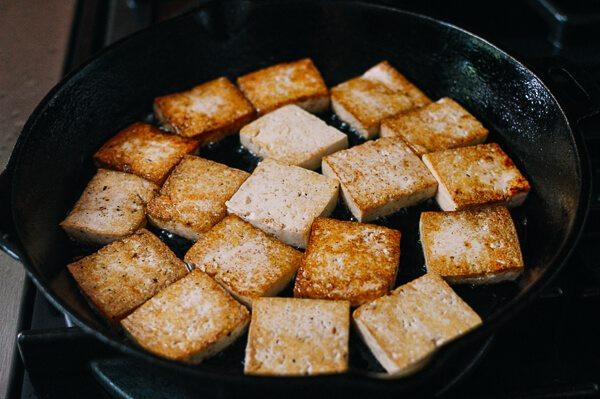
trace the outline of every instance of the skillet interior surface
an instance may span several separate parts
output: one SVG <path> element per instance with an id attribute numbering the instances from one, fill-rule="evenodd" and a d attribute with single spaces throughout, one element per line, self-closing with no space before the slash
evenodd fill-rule
<path id="1" fill-rule="evenodd" d="M 330 87 L 360 73 L 386 58 L 434 100 L 447 95 L 459 101 L 490 129 L 490 141 L 499 142 L 532 183 L 532 191 L 524 206 L 513 212 L 523 248 L 527 271 L 515 282 L 480 287 L 459 286 L 455 289 L 487 322 L 502 317 L 515 302 L 522 300 L 541 278 L 559 268 L 556 258 L 574 230 L 582 183 L 578 154 L 566 118 L 550 93 L 537 78 L 517 62 L 489 44 L 461 30 L 427 18 L 375 6 L 332 2 L 307 2 L 282 5 L 247 2 L 236 8 L 208 7 L 151 28 L 119 43 L 67 78 L 43 102 L 27 124 L 14 157 L 12 196 L 13 216 L 29 270 L 36 281 L 82 325 L 100 332 L 117 346 L 126 341 L 93 314 L 66 273 L 65 265 L 82 252 L 72 246 L 58 225 L 79 196 L 95 169 L 90 156 L 110 137 L 133 121 L 150 119 L 153 97 L 180 90 L 223 75 L 233 79 L 253 70 L 283 61 L 312 57 Z M 418 220 L 421 210 L 438 209 L 432 200 L 377 222 L 403 231 L 398 285 L 425 273 L 418 235 Z M 222 377 L 242 375 L 244 337 L 225 352 L 195 367 L 184 366 L 193 372 Z M 201 150 L 201 155 L 251 172 L 257 161 L 241 149 L 235 136 L 216 146 Z M 365 347 L 353 335 L 350 359 L 354 371 L 381 371 Z M 359 140 L 331 114 L 320 115 L 329 123 L 349 133 L 352 144 Z M 159 232 L 181 255 L 188 242 Z M 350 214 L 339 204 L 334 216 L 347 219 Z"/>

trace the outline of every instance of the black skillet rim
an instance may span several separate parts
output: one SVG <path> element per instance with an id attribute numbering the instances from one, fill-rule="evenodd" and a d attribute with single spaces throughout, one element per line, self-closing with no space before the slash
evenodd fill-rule
<path id="1" fill-rule="evenodd" d="M 133 345 L 118 340 L 92 327 L 52 293 L 50 288 L 45 285 L 27 258 L 24 250 L 19 251 L 20 259 L 31 279 L 52 305 L 72 319 L 76 325 L 108 345 L 127 355 L 133 355 L 145 361 L 198 377 L 215 379 L 227 382 L 262 383 L 268 381 L 276 384 L 317 383 L 332 383 L 337 382 L 367 384 L 374 388 L 392 388 L 394 383 L 406 384 L 415 377 L 425 378 L 468 342 L 480 340 L 493 333 L 493 329 L 504 323 L 533 300 L 565 264 L 582 232 L 591 199 L 590 166 L 587 150 L 579 133 L 574 131 L 573 127 L 556 98 L 539 77 L 516 59 L 488 41 L 468 31 L 449 23 L 420 14 L 406 11 L 392 7 L 361 2 L 344 2 L 339 0 L 330 3 L 352 7 L 378 9 L 391 13 L 403 14 L 433 24 L 440 24 L 475 39 L 524 70 L 539 82 L 555 102 L 571 133 L 571 139 L 578 163 L 577 170 L 581 178 L 581 186 L 578 203 L 573 225 L 563 241 L 559 250 L 548 264 L 547 269 L 526 291 L 517 295 L 480 326 L 454 341 L 447 344 L 434 353 L 428 364 L 422 369 L 409 377 L 393 378 L 381 378 L 380 374 L 352 371 L 336 375 L 304 377 L 254 377 L 242 375 L 221 374 L 161 358 Z M 21 152 L 38 117 L 53 99 L 70 80 L 104 55 L 112 51 L 124 42 L 153 30 L 160 30 L 164 25 L 175 24 L 210 5 L 213 1 L 209 2 L 179 16 L 153 25 L 117 41 L 98 52 L 80 66 L 68 74 L 48 92 L 29 117 L 18 139 L 6 169 L 17 171 Z M 16 199 L 13 193 L 14 181 L 10 181 L 10 204 L 15 203 Z M 17 242 L 20 235 L 19 226 L 15 226 Z M 14 221 L 14 214 L 11 206 L 11 215 Z"/>

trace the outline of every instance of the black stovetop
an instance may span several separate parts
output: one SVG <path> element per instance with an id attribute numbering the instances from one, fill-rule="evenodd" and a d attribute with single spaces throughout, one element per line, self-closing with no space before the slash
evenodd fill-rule
<path id="1" fill-rule="evenodd" d="M 600 324 L 597 319 L 600 302 L 600 252 L 595 248 L 600 242 L 600 191 L 596 188 L 593 194 L 592 205 L 582 239 L 562 272 L 535 302 L 497 333 L 478 361 L 439 396 L 489 398 L 496 397 L 527 398 L 588 397 L 600 396 Z M 482 36 L 531 66 L 543 77 L 550 59 L 559 59 L 585 71 L 591 78 L 584 86 L 600 82 L 600 0 L 544 0 L 487 2 L 471 1 L 434 0 L 429 2 L 388 0 L 379 2 L 426 14 L 455 24 Z M 144 382 L 135 379 L 146 371 L 131 370 L 127 364 L 107 361 L 89 363 L 90 358 L 101 358 L 111 351 L 75 328 L 30 285 L 27 290 L 21 327 L 24 332 L 20 338 L 20 352 L 27 365 L 26 371 L 20 358 L 16 363 L 9 393 L 10 398 L 109 398 L 117 395 L 133 398 L 144 391 Z M 70 52 L 65 64 L 65 71 L 72 69 L 101 47 L 150 24 L 176 15 L 193 7 L 203 1 L 144 1 L 138 0 L 82 1 L 78 6 L 72 33 Z M 583 133 L 591 155 L 594 180 L 600 179 L 600 114 L 587 118 L 578 128 Z M 200 397 L 227 396 L 223 391 L 194 392 Z M 154 384 L 168 384 L 155 375 Z M 122 374 L 131 375 L 131 379 L 119 379 Z"/>

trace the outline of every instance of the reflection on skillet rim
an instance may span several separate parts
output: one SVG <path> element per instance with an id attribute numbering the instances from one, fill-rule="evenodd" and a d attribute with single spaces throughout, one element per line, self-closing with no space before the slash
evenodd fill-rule
<path id="1" fill-rule="evenodd" d="M 249 382 L 253 379 L 242 375 L 220 374 L 211 370 L 192 367 L 160 358 L 132 344 L 123 342 L 104 332 L 96 330 L 83 318 L 77 315 L 63 300 L 54 297 L 49 288 L 42 282 L 42 278 L 31 264 L 30 260 L 20 251 L 21 258 L 26 267 L 30 277 L 53 305 L 66 314 L 79 326 L 84 330 L 95 335 L 105 343 L 127 354 L 137 356 L 144 360 L 164 365 L 183 372 L 208 377 L 215 377 L 223 381 L 238 381 L 240 377 Z M 433 355 L 428 365 L 413 376 L 427 378 L 427 374 L 431 374 L 435 364 L 440 365 L 469 342 L 480 340 L 500 324 L 504 322 L 517 311 L 525 306 L 550 280 L 553 273 L 546 272 L 533 282 L 528 289 L 519 293 L 509 302 L 494 311 L 493 315 L 486 318 L 481 326 L 455 341 L 444 346 Z M 196 10 L 176 18 L 143 30 L 108 47 L 76 70 L 67 75 L 62 82 L 53 88 L 37 107 L 27 122 L 13 152 L 8 169 L 16 165 L 28 136 L 40 115 L 71 78 L 83 71 L 98 58 L 113 51 L 126 41 L 150 31 L 159 30 L 162 25 L 174 24 L 200 10 Z M 576 151 L 575 157 L 581 160 L 578 172 L 582 179 L 582 183 L 577 212 L 573 225 L 556 254 L 549 263 L 558 271 L 570 253 L 574 243 L 578 238 L 586 215 L 590 192 L 587 182 L 587 157 L 578 137 L 572 137 Z M 442 24 L 447 28 L 459 31 L 464 35 L 469 35 L 508 59 L 516 63 L 520 68 L 525 69 L 523 65 L 486 41 L 455 26 L 416 14 L 396 10 L 388 7 L 367 5 L 387 12 L 404 14 L 429 23 Z M 311 381 L 342 381 L 346 384 L 356 381 L 364 384 L 365 378 L 347 378 L 365 374 L 351 369 L 348 373 L 339 375 L 310 377 Z M 261 377 L 260 380 L 271 379 L 285 384 L 287 380 L 294 380 L 298 377 Z M 381 377 L 386 375 L 370 373 L 366 375 Z M 21 236 L 20 227 L 16 225 L 17 235 Z M 14 203 L 18 200 L 12 195 L 10 201 Z M 353 7 L 365 6 L 354 2 Z M 548 90 L 543 83 L 539 82 L 543 89 Z M 534 79 L 539 80 L 534 74 L 530 73 Z M 566 118 L 562 112 L 561 117 Z"/>

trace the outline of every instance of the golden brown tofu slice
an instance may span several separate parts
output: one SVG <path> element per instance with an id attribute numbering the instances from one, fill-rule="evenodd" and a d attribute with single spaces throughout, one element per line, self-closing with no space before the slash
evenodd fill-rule
<path id="1" fill-rule="evenodd" d="M 185 277 L 160 292 L 121 322 L 124 329 L 141 347 L 159 356 L 188 363 L 199 363 L 203 360 L 218 353 L 229 345 L 245 332 L 250 318 L 248 310 L 229 295 L 222 287 L 201 270 L 194 270 Z"/>
<path id="2" fill-rule="evenodd" d="M 99 169 L 95 176 L 91 179 L 81 196 L 65 219 L 60 224 L 72 240 L 91 245 L 104 245 L 132 234 L 146 223 L 145 211 L 146 205 L 158 192 L 159 187 L 149 181 L 132 174 L 103 169 Z"/>
<path id="3" fill-rule="evenodd" d="M 162 241 L 145 229 L 140 229 L 133 235 L 105 246 L 95 253 L 68 265 L 68 269 L 79 286 L 82 292 L 94 308 L 111 323 L 115 323 L 130 313 L 162 289 L 186 275 L 188 271 L 184 263 L 174 255 Z"/>
<path id="4" fill-rule="evenodd" d="M 186 263 L 207 273 L 225 288 L 237 299 L 248 306 L 252 306 L 252 302 L 258 297 L 267 296 L 275 296 L 287 286 L 294 276 L 301 262 L 302 253 L 258 229 L 234 215 L 229 215 L 201 237 L 190 249 L 185 256 Z"/>
<path id="5" fill-rule="evenodd" d="M 389 117 L 429 103 L 431 101 L 421 91 L 388 63 L 384 61 L 371 68 L 361 76 L 342 83 L 332 88 L 331 93 L 332 108 L 339 118 L 350 125 L 361 137 L 368 139 L 379 136 L 381 121 Z"/>
<path id="6" fill-rule="evenodd" d="M 349 314 L 349 303 L 345 301 L 335 301 L 289 298 L 258 298 L 254 302 L 246 352 L 244 372 L 249 375 L 290 376 L 340 373 L 346 371 L 348 366 Z"/>
<path id="7" fill-rule="evenodd" d="M 514 279 L 523 271 L 524 265 L 517 234 L 511 215 L 506 207 L 498 204 L 478 209 L 450 212 L 422 212 L 420 222 L 420 234 L 424 252 L 427 270 L 439 274 L 451 283 L 471 283 L 482 284 Z"/>
<path id="8" fill-rule="evenodd" d="M 237 79 L 238 86 L 255 107 L 259 115 L 263 115 L 282 106 L 293 103 L 309 112 L 316 113 L 323 112 L 329 108 L 329 91 L 319 71 L 311 60 L 307 58 L 296 61 L 277 64 L 245 75 Z"/>
<path id="9" fill-rule="evenodd" d="M 193 138 L 204 144 L 217 142 L 227 136 L 237 133 L 242 126 L 254 119 L 255 111 L 253 107 L 236 86 L 225 77 L 221 77 L 194 87 L 189 90 L 156 98 L 154 102 L 154 109 L 155 115 L 165 128 L 181 136 Z"/>
<path id="10" fill-rule="evenodd" d="M 403 111 L 413 108 L 413 104 L 408 96 L 397 92 L 380 83 L 358 77 L 335 86 L 331 91 L 332 107 L 337 116 L 343 121 L 347 123 L 363 138 L 370 139 L 378 136 L 380 131 L 380 124 L 382 120 Z"/>
<path id="11" fill-rule="evenodd" d="M 487 138 L 488 130 L 472 115 L 457 102 L 446 97 L 426 106 L 383 120 L 381 127 L 381 137 L 398 137 L 403 139 L 413 150 L 417 155 L 454 148 L 468 146 L 483 143 Z"/>
<path id="12" fill-rule="evenodd" d="M 151 223 L 158 227 L 194 241 L 198 239 L 202 234 L 226 216 L 227 212 L 225 204 L 248 177 L 248 173 L 225 165 L 195 156 L 185 156 L 168 177 L 158 195 L 147 205 L 147 213 Z"/>
<path id="13" fill-rule="evenodd" d="M 403 93 L 410 98 L 415 107 L 421 107 L 431 103 L 430 98 L 421 90 L 396 69 L 387 61 L 383 61 L 366 71 L 362 76 L 366 79 L 382 83 L 383 84 L 395 91 Z"/>
<path id="14" fill-rule="evenodd" d="M 370 221 L 396 212 L 402 208 L 414 205 L 435 195 L 437 184 L 434 178 L 423 163 L 401 139 L 393 138 L 380 138 L 325 157 L 322 162 L 322 170 L 323 174 L 339 180 L 344 200 L 351 212 L 358 221 Z"/>
<path id="15" fill-rule="evenodd" d="M 474 206 L 495 203 L 500 203 L 512 207 L 522 205 L 530 189 L 529 183 L 506 153 L 495 143 L 490 143 L 426 154 L 421 157 L 438 182 L 438 190 L 436 199 L 441 209 L 447 211 L 460 210 Z"/>
<path id="16" fill-rule="evenodd" d="M 399 264 L 400 252 L 400 231 L 375 225 L 324 218 L 317 218 L 312 226 L 308 244 L 302 264 L 298 272 L 294 289 L 294 296 L 307 298 L 341 300 L 348 300 L 353 307 L 377 298 L 388 293 L 394 284 Z"/>
<path id="17" fill-rule="evenodd" d="M 398 288 L 390 294 L 363 305 L 354 311 L 353 316 L 354 322 L 361 336 L 376 358 L 388 373 L 400 375 L 411 373 L 423 366 L 431 354 L 440 346 L 462 335 L 480 324 L 482 319 L 438 276 L 430 273 Z"/>
<path id="18" fill-rule="evenodd" d="M 154 126 L 144 123 L 134 123 L 121 131 L 115 136 L 106 142 L 94 155 L 95 162 L 100 167 L 111 169 L 134 174 L 144 178 L 158 185 L 162 184 L 170 172 L 184 155 L 195 152 L 198 147 L 198 142 L 192 140 L 188 140 L 174 135 L 166 134 Z"/>

